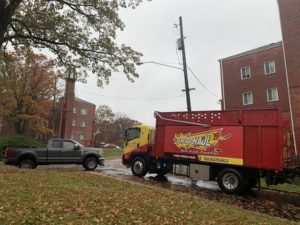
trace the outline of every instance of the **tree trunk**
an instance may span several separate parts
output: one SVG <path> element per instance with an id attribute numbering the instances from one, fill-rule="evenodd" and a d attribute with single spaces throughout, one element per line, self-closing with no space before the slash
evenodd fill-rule
<path id="1" fill-rule="evenodd" d="M 8 40 L 8 38 L 5 38 L 5 33 L 7 32 L 8 26 L 12 19 L 13 15 L 14 15 L 16 10 L 22 1 L 23 0 L 12 0 L 10 1 L 0 0 L 0 47 L 2 46 L 4 42 Z"/>
<path id="2" fill-rule="evenodd" d="M 21 135 L 22 135 L 26 132 L 25 131 L 24 121 L 18 121 L 14 123 L 15 129 L 16 134 Z"/>

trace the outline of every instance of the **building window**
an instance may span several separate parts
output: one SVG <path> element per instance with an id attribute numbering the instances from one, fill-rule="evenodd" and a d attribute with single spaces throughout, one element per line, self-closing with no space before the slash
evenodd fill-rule
<path id="1" fill-rule="evenodd" d="M 73 107 L 73 114 L 76 114 L 76 109 L 77 108 Z"/>
<path id="2" fill-rule="evenodd" d="M 71 139 L 75 140 L 73 139 L 75 139 L 75 135 L 73 134 L 71 134 Z"/>
<path id="3" fill-rule="evenodd" d="M 275 69 L 275 64 L 274 60 L 272 60 L 264 63 L 264 67 L 265 75 L 271 74 L 276 72 Z"/>
<path id="4" fill-rule="evenodd" d="M 76 125 L 76 120 L 74 118 L 72 121 L 72 126 L 75 127 Z"/>
<path id="5" fill-rule="evenodd" d="M 268 102 L 278 101 L 278 93 L 277 88 L 270 88 L 268 89 L 267 90 L 267 98 Z"/>
<path id="6" fill-rule="evenodd" d="M 85 121 L 81 121 L 80 126 L 81 127 L 86 127 L 86 122 Z"/>
<path id="7" fill-rule="evenodd" d="M 243 95 L 243 105 L 248 105 L 253 104 L 253 101 L 252 92 L 244 92 Z"/>
<path id="8" fill-rule="evenodd" d="M 85 134 L 80 134 L 79 139 L 81 141 L 85 140 Z"/>
<path id="9" fill-rule="evenodd" d="M 244 66 L 246 67 L 242 67 L 241 70 L 241 78 L 242 80 L 251 78 L 250 67 L 251 66 Z"/>
<path id="10" fill-rule="evenodd" d="M 87 109 L 81 109 L 81 115 L 87 115 Z"/>

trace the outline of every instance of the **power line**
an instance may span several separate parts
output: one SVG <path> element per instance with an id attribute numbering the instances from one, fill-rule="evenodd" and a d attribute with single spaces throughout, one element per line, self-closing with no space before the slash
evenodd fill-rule
<path id="1" fill-rule="evenodd" d="M 151 63 L 164 66 L 173 68 L 183 70 L 183 68 L 181 68 L 174 66 L 169 65 L 167 64 L 179 65 L 183 66 L 182 65 L 181 63 L 167 62 L 160 62 L 152 61 L 148 61 L 146 62 L 140 63 L 142 64 Z M 219 101 L 220 97 L 212 91 L 202 82 L 201 81 L 198 77 L 192 70 L 188 65 L 187 67 L 188 69 L 199 83 L 200 83 L 201 86 L 205 88 L 208 92 L 214 96 L 215 96 Z M 176 47 L 176 52 L 178 53 L 177 49 Z M 178 57 L 179 60 L 179 55 L 177 55 Z"/>
<path id="2" fill-rule="evenodd" d="M 220 99 L 220 97 L 212 91 L 203 83 L 202 83 L 195 73 L 192 71 L 190 67 L 188 67 L 188 69 L 200 84 L 202 87 L 203 87 L 210 93 L 217 98 Z"/>

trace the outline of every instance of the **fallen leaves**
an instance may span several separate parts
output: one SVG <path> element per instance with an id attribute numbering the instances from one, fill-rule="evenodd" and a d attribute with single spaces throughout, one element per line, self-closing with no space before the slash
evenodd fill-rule
<path id="1" fill-rule="evenodd" d="M 203 200 L 194 196 L 167 190 L 162 188 L 123 182 L 107 177 L 91 174 L 84 172 L 75 172 L 28 170 L 24 171 L 16 170 L 1 174 L 2 169 L 0 166 L 0 224 L 65 224 L 69 225 L 112 224 L 198 224 L 227 224 L 235 225 L 246 224 L 287 224 L 294 224 L 290 222 L 249 211 L 243 210 L 207 200 Z"/>

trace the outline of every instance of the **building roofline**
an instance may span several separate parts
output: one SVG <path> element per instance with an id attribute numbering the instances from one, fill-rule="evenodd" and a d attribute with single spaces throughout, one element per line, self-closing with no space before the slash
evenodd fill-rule
<path id="1" fill-rule="evenodd" d="M 97 106 L 95 104 L 84 100 L 76 97 L 74 98 L 74 102 L 79 102 L 92 105 Z M 58 100 L 62 100 L 66 97 L 63 96 L 58 98 L 60 99 Z"/>
<path id="2" fill-rule="evenodd" d="M 74 101 L 75 99 L 75 101 L 84 103 L 93 105 L 96 105 L 92 103 L 79 98 L 75 97 Z"/>
<path id="3" fill-rule="evenodd" d="M 233 59 L 245 56 L 259 52 L 274 48 L 281 46 L 282 46 L 282 41 L 278 41 L 280 42 L 277 42 L 266 45 L 260 47 L 247 51 L 231 56 L 217 60 L 220 62 L 220 61 L 224 61 Z"/>

